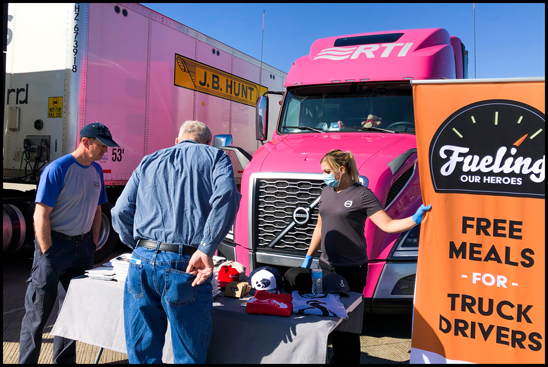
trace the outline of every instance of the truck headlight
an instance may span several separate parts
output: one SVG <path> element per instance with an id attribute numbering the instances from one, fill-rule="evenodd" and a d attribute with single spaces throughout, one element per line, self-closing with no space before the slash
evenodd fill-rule
<path id="1" fill-rule="evenodd" d="M 418 250 L 420 230 L 420 225 L 418 225 L 413 228 L 401 234 L 394 246 L 388 259 L 409 260 L 417 260 L 418 254 Z"/>

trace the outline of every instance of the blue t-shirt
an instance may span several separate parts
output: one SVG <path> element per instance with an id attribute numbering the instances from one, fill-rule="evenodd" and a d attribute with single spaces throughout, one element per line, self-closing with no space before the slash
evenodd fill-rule
<path id="1" fill-rule="evenodd" d="M 52 231 L 59 232 L 69 236 L 81 235 L 90 231 L 92 226 L 94 217 L 98 206 L 108 201 L 104 185 L 102 168 L 98 163 L 92 162 L 90 166 L 84 166 L 78 163 L 72 154 L 68 154 L 48 164 L 41 174 L 36 196 L 35 202 L 44 204 L 53 208 L 49 216 Z"/>

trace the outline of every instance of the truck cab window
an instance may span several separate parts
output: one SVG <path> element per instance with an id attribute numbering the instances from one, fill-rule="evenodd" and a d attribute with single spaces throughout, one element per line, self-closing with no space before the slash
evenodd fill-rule
<path id="1" fill-rule="evenodd" d="M 306 86 L 288 89 L 282 112 L 282 118 L 278 132 L 282 134 L 306 133 L 313 133 L 316 131 L 306 128 L 312 128 L 327 132 L 383 132 L 378 129 L 367 129 L 371 126 L 403 133 L 415 134 L 412 96 L 410 86 L 364 86 L 338 85 L 334 86 L 310 87 Z"/>
<path id="2" fill-rule="evenodd" d="M 299 117 L 300 111 L 300 107 L 301 101 L 297 99 L 292 99 L 287 103 L 287 107 L 284 111 L 284 120 L 287 127 L 298 127 L 299 125 L 300 115 Z"/>

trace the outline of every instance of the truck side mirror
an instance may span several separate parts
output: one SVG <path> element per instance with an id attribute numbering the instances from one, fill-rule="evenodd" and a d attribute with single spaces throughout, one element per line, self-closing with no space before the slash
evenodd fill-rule
<path id="1" fill-rule="evenodd" d="M 232 135 L 230 134 L 218 134 L 220 135 L 215 135 L 213 138 L 213 144 L 211 144 L 215 147 L 223 147 L 232 146 Z"/>
<path id="2" fill-rule="evenodd" d="M 256 103 L 256 140 L 265 141 L 268 137 L 268 96 L 259 96 Z"/>

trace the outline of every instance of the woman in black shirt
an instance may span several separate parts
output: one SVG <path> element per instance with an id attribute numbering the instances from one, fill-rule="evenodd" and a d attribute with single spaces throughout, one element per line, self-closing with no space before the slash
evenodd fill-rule
<path id="1" fill-rule="evenodd" d="M 317 250 L 321 245 L 322 252 L 320 263 L 324 276 L 333 272 L 342 276 L 346 279 L 351 291 L 362 293 L 366 283 L 367 271 L 367 261 L 366 240 L 364 234 L 365 220 L 369 217 L 374 224 L 387 233 L 397 233 L 407 231 L 420 223 L 425 212 L 432 207 L 421 205 L 414 215 L 407 218 L 395 220 L 389 217 L 372 191 L 359 183 L 359 176 L 354 158 L 351 152 L 344 152 L 336 148 L 327 153 L 320 162 L 325 181 L 327 185 L 322 192 L 320 201 L 318 221 L 312 237 L 308 251 L 302 267 L 309 268 L 313 257 Z M 332 340 L 334 354 L 332 363 L 360 363 L 360 343 L 359 334 L 333 331 Z"/>

